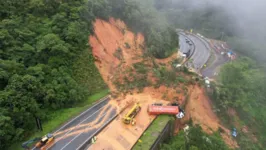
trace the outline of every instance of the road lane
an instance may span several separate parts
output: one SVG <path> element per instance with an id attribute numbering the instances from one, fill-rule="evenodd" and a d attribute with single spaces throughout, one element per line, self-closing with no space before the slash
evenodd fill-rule
<path id="1" fill-rule="evenodd" d="M 190 43 L 192 43 L 194 42 L 186 36 L 185 37 L 184 33 L 180 32 L 182 33 L 179 33 L 179 38 L 180 52 L 184 53 L 188 53 L 190 50 L 191 52 L 190 56 L 192 53 L 192 51 L 194 47 L 194 45 L 189 45 L 186 41 L 187 38 L 188 40 L 193 42 Z"/>
<path id="2" fill-rule="evenodd" d="M 192 40 L 195 45 L 195 51 L 191 58 L 193 63 L 194 67 L 195 70 L 200 71 L 200 70 L 208 60 L 210 56 L 210 51 L 205 45 L 203 41 L 197 37 L 193 35 L 187 34 L 188 38 Z"/>
<path id="3" fill-rule="evenodd" d="M 108 96 L 107 98 L 105 98 L 101 101 L 91 107 L 83 113 L 78 117 L 76 119 L 72 120 L 65 126 L 64 126 L 55 132 L 59 132 L 72 127 L 75 126 L 89 116 L 99 109 L 106 105 L 110 99 Z"/>
<path id="4" fill-rule="evenodd" d="M 187 53 L 189 51 L 190 47 L 188 43 L 187 44 L 185 39 L 187 38 L 183 35 L 181 34 L 179 34 L 179 38 L 180 50 L 182 53 Z"/>
<path id="5" fill-rule="evenodd" d="M 77 138 L 75 137 L 83 133 L 84 133 L 88 134 L 86 135 L 89 136 L 91 135 L 85 132 L 91 131 L 90 130 L 94 127 L 92 126 L 96 126 L 98 122 L 98 119 L 102 119 L 105 115 L 105 114 L 101 112 L 105 111 L 105 107 L 106 108 L 110 109 L 111 107 L 109 104 L 107 107 L 105 106 L 102 107 L 89 116 L 83 120 L 73 128 L 70 129 L 72 130 L 67 130 L 66 128 L 66 133 L 63 132 L 63 134 L 57 135 L 55 136 L 56 143 L 49 148 L 46 149 L 49 150 L 60 150 L 64 149 L 70 144 L 77 146 L 78 145 L 73 144 L 73 140 L 74 142 Z M 82 142 L 83 140 L 79 138 L 81 141 Z M 86 138 L 85 136 L 84 141 Z M 96 123 L 94 123 L 91 122 L 95 122 Z"/>
<path id="6" fill-rule="evenodd" d="M 97 129 L 101 128 L 108 119 L 113 116 L 116 115 L 116 110 L 110 106 L 109 105 L 107 110 L 103 110 L 104 113 L 96 118 L 94 118 L 95 123 L 92 125 L 88 125 L 84 127 L 74 130 L 70 133 L 69 133 L 71 136 L 68 138 L 61 140 L 59 141 L 61 142 L 57 142 L 58 147 L 53 146 L 51 149 L 69 150 L 73 150 L 79 147 L 85 141 L 90 137 L 94 135 L 97 130 Z M 83 123 L 86 124 L 91 123 L 88 121 L 86 122 Z M 73 135 L 70 134 L 74 133 Z"/>
<path id="7" fill-rule="evenodd" d="M 52 143 L 43 148 L 47 149 L 48 150 L 72 150 L 76 148 L 81 146 L 88 138 L 93 136 L 97 133 L 95 132 L 98 131 L 105 126 L 102 125 L 107 124 L 111 120 L 108 118 L 115 116 L 116 114 L 116 107 L 108 103 L 110 99 L 107 97 L 101 100 L 97 103 L 73 119 L 53 133 L 55 137 L 54 143 Z M 37 150 L 37 148 L 33 148 L 32 150 Z"/>

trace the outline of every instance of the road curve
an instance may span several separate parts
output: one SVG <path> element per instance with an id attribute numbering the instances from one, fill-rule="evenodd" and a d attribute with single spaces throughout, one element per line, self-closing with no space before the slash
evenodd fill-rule
<path id="1" fill-rule="evenodd" d="M 44 147 L 44 149 L 51 150 L 74 150 L 79 149 L 98 132 L 107 124 L 112 120 L 109 118 L 113 118 L 117 115 L 117 111 L 115 107 L 108 103 L 110 99 L 108 98 L 110 97 L 105 97 L 88 109 L 64 125 L 52 134 L 56 137 L 55 138 L 54 142 Z M 33 148 L 32 150 L 37 150 L 37 148 Z"/>
<path id="2" fill-rule="evenodd" d="M 195 50 L 193 55 L 192 55 L 190 59 L 191 59 L 195 70 L 198 72 L 200 72 L 201 69 L 208 60 L 210 56 L 210 50 L 206 45 L 203 40 L 196 36 L 195 35 L 187 34 L 187 37 L 191 40 L 192 40 L 195 46 Z"/>

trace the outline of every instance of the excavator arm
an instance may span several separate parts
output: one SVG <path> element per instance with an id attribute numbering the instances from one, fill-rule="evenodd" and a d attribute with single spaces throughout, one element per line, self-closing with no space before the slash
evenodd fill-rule
<path id="1" fill-rule="evenodd" d="M 30 150 L 30 147 L 28 145 L 37 141 L 41 140 L 41 137 L 37 137 L 37 138 L 32 139 L 28 141 L 22 143 L 21 147 L 22 145 L 22 149 L 23 148 L 26 150 Z"/>

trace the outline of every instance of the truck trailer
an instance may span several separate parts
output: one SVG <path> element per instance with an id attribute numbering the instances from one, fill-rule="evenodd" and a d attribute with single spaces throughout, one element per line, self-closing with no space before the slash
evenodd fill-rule
<path id="1" fill-rule="evenodd" d="M 148 109 L 148 113 L 151 115 L 159 115 L 164 114 L 175 115 L 179 113 L 179 107 L 177 106 L 161 106 L 153 105 L 149 105 Z"/>

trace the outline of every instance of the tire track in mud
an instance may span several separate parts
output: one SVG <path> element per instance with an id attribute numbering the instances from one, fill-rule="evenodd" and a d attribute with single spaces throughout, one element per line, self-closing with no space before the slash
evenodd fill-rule
<path id="1" fill-rule="evenodd" d="M 64 134 L 64 135 L 60 137 L 56 137 L 54 142 L 47 146 L 42 148 L 42 149 L 47 150 L 50 148 L 59 141 L 69 137 L 83 133 L 85 133 L 91 130 L 96 128 L 100 128 L 104 122 L 108 119 L 111 114 L 112 111 L 115 110 L 117 114 L 117 112 L 116 105 L 114 108 L 114 104 L 110 103 L 107 104 L 107 105 L 103 107 L 99 114 L 98 114 L 96 119 L 89 123 L 83 124 L 73 127 L 67 129 L 63 131 L 54 134 L 56 135 L 54 136 L 58 136 Z M 75 130 L 77 131 L 72 131 Z"/>
<path id="2" fill-rule="evenodd" d="M 73 130 L 76 129 L 83 127 L 85 127 L 95 122 L 96 120 L 97 122 L 97 119 L 92 122 L 85 124 L 83 124 L 69 128 L 59 132 L 55 133 L 54 132 L 54 136 L 57 136 L 61 134 L 66 133 L 67 135 L 68 132 Z M 102 108 L 102 109 L 98 115 L 99 116 L 101 116 L 106 109 L 108 108 L 109 104 L 103 107 Z"/>

